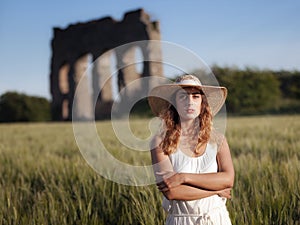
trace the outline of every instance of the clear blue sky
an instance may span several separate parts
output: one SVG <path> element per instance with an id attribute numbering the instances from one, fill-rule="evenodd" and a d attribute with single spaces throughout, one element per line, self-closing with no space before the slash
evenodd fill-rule
<path id="1" fill-rule="evenodd" d="M 251 0 L 247 1 L 233 0 L 226 1 L 222 0 L 211 1 L 197 0 L 182 1 L 168 0 L 121 0 L 61 1 L 56 0 L 48 1 L 32 1 L 0 0 L 0 94 L 10 90 L 50 98 L 49 86 L 50 60 L 51 55 L 50 42 L 52 38 L 52 27 L 58 27 L 65 28 L 69 23 L 84 22 L 106 16 L 111 16 L 117 20 L 121 20 L 125 12 L 139 8 L 143 8 L 151 15 L 152 19 L 160 21 L 162 40 L 172 42 L 183 46 L 193 51 L 205 61 L 208 65 L 235 66 L 242 68 L 246 66 L 255 67 L 260 69 L 287 70 L 300 70 L 300 1 L 286 0 Z"/>

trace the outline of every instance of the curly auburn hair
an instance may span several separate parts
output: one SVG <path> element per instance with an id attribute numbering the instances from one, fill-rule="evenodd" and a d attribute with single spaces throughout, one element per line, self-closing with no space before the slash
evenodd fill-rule
<path id="1" fill-rule="evenodd" d="M 165 121 L 163 132 L 163 139 L 159 146 L 163 150 L 166 155 L 169 155 L 175 152 L 178 146 L 181 132 L 181 128 L 180 119 L 179 115 L 175 107 L 170 103 L 170 107 L 160 113 L 160 117 Z M 193 131 L 197 131 L 200 127 L 200 131 L 198 133 L 198 141 L 194 151 L 196 155 L 200 153 L 200 147 L 204 144 L 208 143 L 211 134 L 212 126 L 212 113 L 210 108 L 206 97 L 204 93 L 201 93 L 202 98 L 201 109 L 199 116 L 198 115 L 199 120 L 199 124 L 195 123 Z M 177 94 L 175 93 L 173 97 Z"/>

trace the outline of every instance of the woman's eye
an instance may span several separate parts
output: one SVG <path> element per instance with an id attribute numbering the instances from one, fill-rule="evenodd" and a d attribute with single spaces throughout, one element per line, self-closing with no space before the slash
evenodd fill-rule
<path id="1" fill-rule="evenodd" d="M 187 95 L 183 94 L 179 96 L 179 99 L 183 100 L 186 99 Z"/>

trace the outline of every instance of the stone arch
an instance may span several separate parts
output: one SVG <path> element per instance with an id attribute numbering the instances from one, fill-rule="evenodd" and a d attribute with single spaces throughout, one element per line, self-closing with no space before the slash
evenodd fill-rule
<path id="1" fill-rule="evenodd" d="M 150 16 L 141 9 L 125 13 L 124 17 L 122 21 L 116 21 L 110 17 L 106 17 L 101 19 L 83 23 L 72 24 L 65 29 L 58 28 L 54 28 L 54 36 L 51 43 L 52 51 L 50 81 L 50 86 L 52 98 L 52 114 L 53 120 L 58 120 L 71 119 L 72 107 L 73 101 L 82 101 L 79 99 L 85 99 L 86 105 L 92 109 L 86 111 L 92 111 L 93 109 L 91 102 L 96 102 L 95 117 L 98 119 L 104 118 L 110 115 L 110 108 L 113 101 L 113 95 L 111 85 L 110 71 L 111 61 L 108 59 L 96 60 L 97 58 L 110 50 L 128 43 L 144 40 L 160 40 L 159 22 L 150 20 Z M 151 59 L 152 51 L 158 51 L 154 54 L 160 55 L 160 49 L 150 49 L 143 46 L 130 46 L 126 45 L 126 49 L 118 49 L 118 52 L 111 53 L 116 55 L 116 61 L 117 65 L 123 68 L 118 71 L 118 76 L 117 80 L 119 89 L 124 87 L 130 82 L 143 76 L 152 76 L 152 64 L 147 61 L 143 63 L 143 73 L 138 73 L 134 65 L 124 66 L 133 61 L 136 53 L 134 49 L 139 47 L 144 58 Z M 89 92 L 87 91 L 79 94 L 78 99 L 74 99 L 76 86 L 81 77 L 87 62 L 86 54 L 91 54 L 94 64 L 92 79 L 92 87 L 86 86 L 93 90 Z M 82 113 L 79 109 L 75 109 L 75 115 L 89 119 L 94 116 L 89 113 Z M 162 65 L 160 64 L 159 73 L 154 74 L 162 76 Z M 108 83 L 100 90 L 101 84 L 108 79 Z M 85 93 L 93 93 L 89 98 Z M 63 67 L 66 63 L 69 67 Z M 64 109 L 68 104 L 68 110 Z M 158 69 L 159 66 L 155 65 Z"/>

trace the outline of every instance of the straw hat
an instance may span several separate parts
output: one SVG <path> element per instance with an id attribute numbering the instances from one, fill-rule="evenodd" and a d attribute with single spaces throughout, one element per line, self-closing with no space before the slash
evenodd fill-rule
<path id="1" fill-rule="evenodd" d="M 189 87 L 194 87 L 198 88 L 203 91 L 203 92 L 207 98 L 209 106 L 210 106 L 213 116 L 216 115 L 221 108 L 225 101 L 227 94 L 227 89 L 224 87 L 212 86 L 202 85 L 199 79 L 193 75 L 184 75 L 177 78 L 174 83 L 162 85 L 156 87 L 151 90 L 148 97 L 148 102 L 150 106 L 153 113 L 158 117 L 162 110 L 166 109 L 171 106 L 172 98 L 173 94 L 177 91 L 182 88 Z"/>

